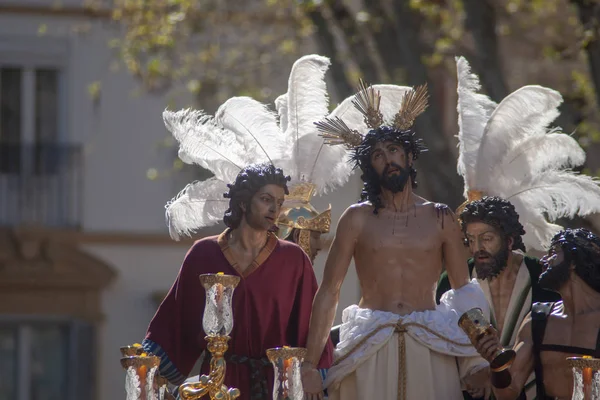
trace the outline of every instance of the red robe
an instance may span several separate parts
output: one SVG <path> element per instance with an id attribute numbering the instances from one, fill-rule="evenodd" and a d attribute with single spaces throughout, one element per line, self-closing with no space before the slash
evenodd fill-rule
<path id="1" fill-rule="evenodd" d="M 280 240 L 270 232 L 266 244 L 252 264 L 241 274 L 228 246 L 229 229 L 218 236 L 210 237 L 197 241 L 188 252 L 175 282 L 150 323 L 146 338 L 161 347 L 169 362 L 161 362 L 161 372 L 165 365 L 174 366 L 181 375 L 187 377 L 201 353 L 206 347 L 205 335 L 202 325 L 202 319 L 205 303 L 205 291 L 198 278 L 201 274 L 222 272 L 226 274 L 240 276 L 241 280 L 235 290 L 232 301 L 234 321 L 229 348 L 226 354 L 255 359 L 265 358 L 267 349 L 281 346 L 300 347 L 306 346 L 313 299 L 318 286 L 312 266 L 306 254 L 295 244 Z M 251 382 L 249 365 L 228 362 L 224 384 L 241 390 L 240 400 L 250 400 L 251 386 L 260 382 Z M 329 339 L 317 368 L 328 369 L 332 363 L 333 346 Z M 264 370 L 267 376 L 269 399 L 272 398 L 273 380 L 273 367 L 267 366 Z M 200 372 L 207 375 L 209 368 L 206 359 Z"/>

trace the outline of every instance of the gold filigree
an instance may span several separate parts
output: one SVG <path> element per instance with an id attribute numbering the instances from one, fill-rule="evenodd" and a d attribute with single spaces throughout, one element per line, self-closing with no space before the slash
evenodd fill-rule
<path id="1" fill-rule="evenodd" d="M 568 364 L 571 368 L 582 369 L 588 368 L 594 370 L 600 370 L 600 359 L 596 358 L 572 357 L 566 359 Z"/>
<path id="2" fill-rule="evenodd" d="M 300 246 L 309 257 L 310 257 L 312 253 L 311 248 L 311 232 L 308 230 L 301 230 L 299 231 L 298 240 L 298 246 Z"/>
<path id="3" fill-rule="evenodd" d="M 133 344 L 135 345 L 131 345 L 120 347 L 120 350 L 122 357 L 138 356 L 142 354 L 144 350 L 142 346 L 138 344 Z"/>
<path id="4" fill-rule="evenodd" d="M 381 94 L 371 86 L 366 84 L 361 78 L 359 84 L 359 90 L 352 101 L 352 103 L 356 109 L 360 111 L 363 115 L 365 124 L 371 129 L 378 129 L 383 123 L 383 116 L 380 110 Z"/>
<path id="5" fill-rule="evenodd" d="M 315 217 L 310 219 L 301 216 L 296 219 L 294 226 L 295 228 L 325 233 L 329 232 L 331 223 L 331 207 Z"/>
<path id="6" fill-rule="evenodd" d="M 208 394 L 211 400 L 234 400 L 240 396 L 240 391 L 236 388 L 229 388 L 223 384 L 226 370 L 226 363 L 224 359 L 224 355 L 228 348 L 229 336 L 206 336 L 207 350 L 211 353 L 210 370 L 209 375 L 201 375 L 198 382 L 191 382 L 182 384 L 179 388 L 180 397 L 184 400 L 197 400 Z"/>
<path id="7" fill-rule="evenodd" d="M 156 356 L 150 355 L 148 356 L 132 356 L 124 357 L 120 359 L 121 364 L 124 369 L 128 369 L 130 367 L 134 367 L 137 371 L 142 367 L 149 369 L 153 367 L 158 367 L 160 363 L 160 358 Z"/>
<path id="8" fill-rule="evenodd" d="M 235 288 L 238 284 L 240 280 L 240 277 L 231 275 L 217 274 L 203 274 L 199 276 L 199 278 L 201 283 L 205 289 L 208 289 L 214 285 L 218 283 L 226 287 L 231 288 Z"/>
<path id="9" fill-rule="evenodd" d="M 309 203 L 314 194 L 316 187 L 313 183 L 303 182 L 295 185 L 290 189 L 289 194 L 285 198 L 286 202 L 292 202 L 297 201 L 305 203 Z"/>
<path id="10" fill-rule="evenodd" d="M 481 336 L 490 335 L 492 327 L 490 323 L 484 315 L 481 308 L 473 308 L 464 313 L 460 318 L 458 322 L 459 327 L 466 333 L 472 343 L 475 343 Z M 510 367 L 514 361 L 516 354 L 513 350 L 506 350 L 499 345 L 495 350 L 493 358 L 490 364 L 490 369 L 495 372 L 500 372 Z"/>
<path id="11" fill-rule="evenodd" d="M 428 101 L 427 84 L 424 84 L 408 92 L 404 96 L 399 112 L 395 115 L 393 124 L 396 129 L 403 130 L 409 129 L 414 124 L 414 120 L 423 112 L 424 112 L 428 105 Z"/>
<path id="12" fill-rule="evenodd" d="M 307 349 L 303 348 L 291 347 L 278 347 L 276 348 L 271 348 L 266 350 L 267 357 L 271 362 L 275 362 L 279 359 L 287 360 L 293 358 L 295 358 L 302 361 L 306 355 Z"/>
<path id="13" fill-rule="evenodd" d="M 357 131 L 349 128 L 344 121 L 337 117 L 331 118 L 327 117 L 320 121 L 315 123 L 316 126 L 319 132 L 319 136 L 323 137 L 325 145 L 345 145 L 348 149 L 352 149 L 358 146 L 363 141 L 363 136 Z"/>

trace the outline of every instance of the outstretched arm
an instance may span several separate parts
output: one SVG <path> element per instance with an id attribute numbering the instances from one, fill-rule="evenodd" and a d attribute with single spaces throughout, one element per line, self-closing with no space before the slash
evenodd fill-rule
<path id="1" fill-rule="evenodd" d="M 452 289 L 458 289 L 465 285 L 469 282 L 469 274 L 467 261 L 468 257 L 464 244 L 462 231 L 457 218 L 453 212 L 445 205 L 437 205 L 438 218 L 440 219 L 443 239 L 443 256 L 446 270 Z"/>
<path id="2" fill-rule="evenodd" d="M 339 221 L 335 237 L 330 249 L 326 263 L 322 282 L 316 293 L 312 309 L 307 345 L 307 352 L 304 365 L 310 372 L 318 363 L 329 336 L 339 299 L 341 286 L 345 277 L 354 252 L 355 246 L 359 231 L 360 210 L 352 206 L 344 212 Z M 313 392 L 310 387 L 304 389 L 309 393 Z M 307 381 L 307 386 L 311 386 Z"/>

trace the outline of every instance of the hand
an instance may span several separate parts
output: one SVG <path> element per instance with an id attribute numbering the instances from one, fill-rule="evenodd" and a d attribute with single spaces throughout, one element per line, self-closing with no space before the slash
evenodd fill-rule
<path id="1" fill-rule="evenodd" d="M 486 360 L 491 363 L 492 362 L 497 349 L 502 346 L 500 344 L 498 332 L 492 327 L 489 327 L 485 334 L 474 340 L 473 344 L 476 349 L 481 356 Z"/>
<path id="2" fill-rule="evenodd" d="M 487 398 L 485 397 L 486 391 L 484 388 L 472 389 L 468 389 L 467 387 L 467 393 L 474 399 Z"/>
<path id="3" fill-rule="evenodd" d="M 470 394 L 472 398 L 477 399 L 481 398 L 488 399 L 492 392 L 490 378 L 490 371 L 488 366 L 479 370 L 472 374 L 471 374 L 464 378 L 464 382 L 466 387 L 466 391 Z"/>
<path id="4" fill-rule="evenodd" d="M 301 374 L 303 387 L 305 395 L 304 398 L 306 400 L 322 400 L 324 396 L 323 395 L 323 384 L 321 376 L 318 370 L 313 366 L 307 363 L 303 363 L 301 369 Z"/>

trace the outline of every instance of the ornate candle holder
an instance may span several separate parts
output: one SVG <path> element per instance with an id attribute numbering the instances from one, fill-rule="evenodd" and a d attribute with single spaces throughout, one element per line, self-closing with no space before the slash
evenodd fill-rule
<path id="1" fill-rule="evenodd" d="M 462 315 L 457 323 L 467 335 L 472 342 L 474 342 L 480 338 L 489 334 L 489 331 L 492 327 L 483 314 L 482 310 L 479 308 L 473 308 Z M 516 357 L 516 353 L 512 350 L 508 350 L 501 347 L 497 347 L 493 360 L 490 363 L 491 370 L 495 372 L 500 372 L 510 367 Z"/>
<path id="2" fill-rule="evenodd" d="M 301 364 L 306 354 L 306 349 L 302 348 L 280 347 L 266 350 L 267 356 L 273 365 L 274 369 L 274 375 L 273 400 L 304 400 L 304 394 L 301 377 Z"/>
<path id="3" fill-rule="evenodd" d="M 158 389 L 158 400 L 172 400 L 175 398 L 167 391 L 168 380 L 159 374 L 158 369 L 154 375 L 154 390 Z M 141 357 L 154 356 L 151 354 L 146 355 L 142 346 L 138 343 L 135 344 L 121 347 L 119 348 L 123 358 L 121 362 L 123 363 L 123 359 L 130 357 L 136 356 Z M 126 387 L 129 385 L 128 380 L 126 383 Z"/>
<path id="4" fill-rule="evenodd" d="M 229 335 L 233 327 L 232 300 L 234 290 L 239 282 L 240 278 L 236 276 L 220 274 L 206 274 L 200 275 L 200 280 L 206 292 L 206 300 L 203 318 L 203 328 L 206 334 L 207 348 L 211 354 L 210 369 L 209 375 L 201 375 L 198 382 L 185 383 L 180 386 L 179 391 L 182 400 L 194 400 L 199 399 L 208 394 L 212 400 L 233 400 L 240 396 L 240 391 L 235 388 L 228 388 L 223 384 L 226 368 L 226 363 L 224 359 L 224 354 L 228 348 Z"/>
<path id="5" fill-rule="evenodd" d="M 129 354 L 134 353 L 134 355 L 127 355 L 120 360 L 122 366 L 126 371 L 126 380 L 125 387 L 127 395 L 127 400 L 159 400 L 158 382 L 156 380 L 158 368 L 160 362 L 160 358 L 152 355 L 148 355 L 142 352 L 137 356 L 138 350 L 127 346 L 121 350 L 123 354 Z"/>
<path id="6" fill-rule="evenodd" d="M 585 357 L 577 357 L 567 358 L 568 365 L 572 368 L 574 381 L 572 400 L 600 400 L 600 359 L 592 358 L 587 356 Z"/>

